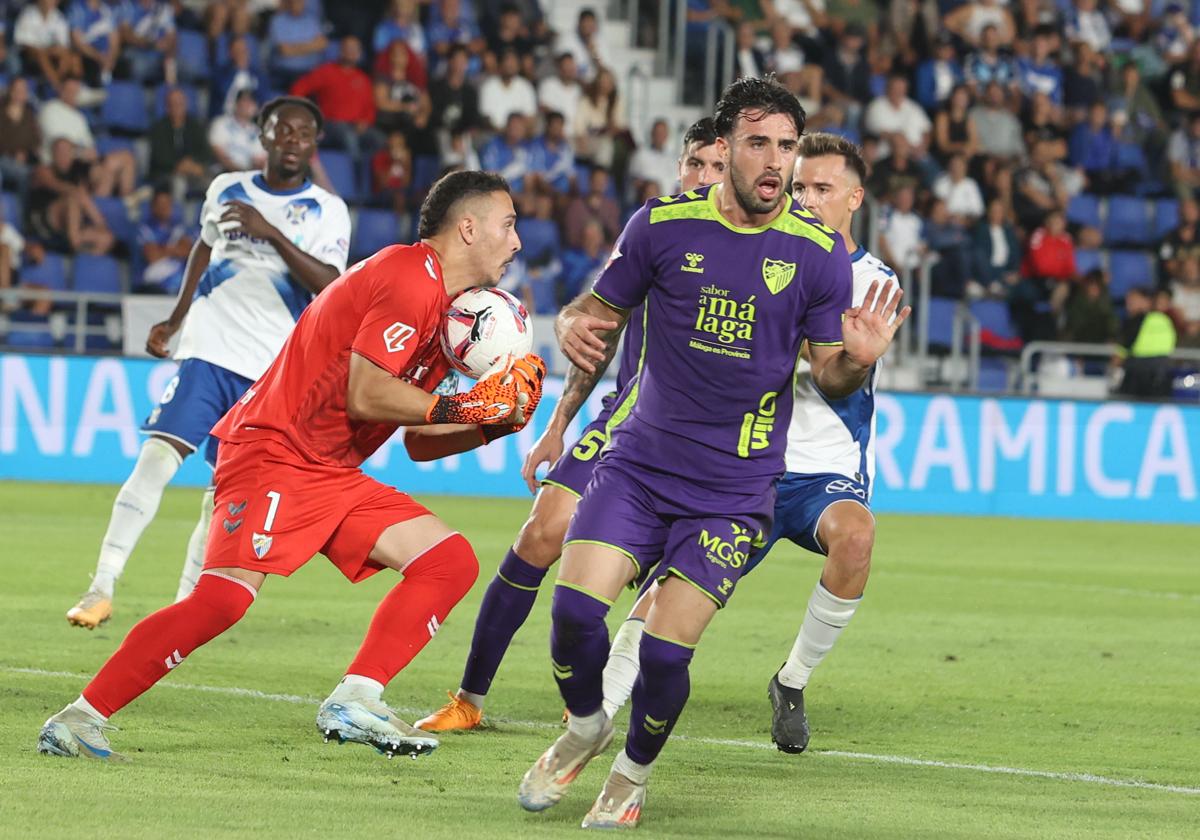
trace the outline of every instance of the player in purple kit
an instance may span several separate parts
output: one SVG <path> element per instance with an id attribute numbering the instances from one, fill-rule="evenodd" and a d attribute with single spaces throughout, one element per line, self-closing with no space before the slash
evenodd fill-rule
<path id="1" fill-rule="evenodd" d="M 572 448 L 564 453 L 563 439 L 568 425 L 580 407 L 580 403 L 560 402 L 541 437 L 528 454 L 523 472 L 530 489 L 538 493 L 528 518 L 484 595 L 459 691 L 445 705 L 416 724 L 418 728 L 436 732 L 473 729 L 481 725 L 483 701 L 511 641 L 529 614 L 546 571 L 558 560 L 569 521 L 598 461 L 599 453 L 608 440 L 607 428 L 616 398 L 636 372 L 642 342 L 640 311 L 631 318 L 614 391 L 605 397 L 601 414 L 587 426 Z M 691 126 L 684 136 L 679 164 L 680 187 L 685 192 L 720 181 L 725 171 L 724 157 L 718 152 L 711 118 L 703 118 Z M 554 464 L 538 487 L 535 473 L 543 463 Z"/>
<path id="2" fill-rule="evenodd" d="M 630 827 L 638 823 L 650 771 L 688 699 L 691 654 L 716 610 L 725 605 L 753 548 L 770 532 L 775 481 L 781 473 L 792 404 L 791 380 L 802 339 L 810 343 L 814 381 L 834 399 L 855 391 L 891 340 L 898 297 L 868 295 L 875 307 L 851 309 L 851 263 L 840 236 L 798 205 L 785 193 L 806 117 L 796 98 L 773 79 L 745 78 L 728 87 L 714 115 L 719 145 L 729 156 L 723 183 L 646 204 L 629 222 L 590 297 L 571 305 L 559 315 L 560 343 L 575 366 L 568 375 L 564 401 L 587 397 L 615 350 L 619 333 L 632 309 L 645 302 L 645 326 L 638 377 L 624 390 L 613 416 L 619 422 L 571 521 L 553 601 L 551 647 L 554 674 L 571 716 L 567 730 L 538 760 L 522 779 L 517 800 L 529 811 L 554 806 L 590 759 L 602 752 L 613 738 L 613 724 L 602 708 L 602 674 L 609 651 L 605 614 L 624 585 L 654 577 L 662 585 L 641 639 L 629 734 L 583 827 Z"/>

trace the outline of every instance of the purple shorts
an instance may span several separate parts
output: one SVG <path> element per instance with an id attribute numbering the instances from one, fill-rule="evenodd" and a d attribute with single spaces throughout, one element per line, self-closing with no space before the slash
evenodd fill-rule
<path id="1" fill-rule="evenodd" d="M 567 491 L 577 497 L 582 497 L 600 458 L 601 451 L 608 442 L 606 427 L 611 413 L 606 410 L 599 417 L 586 426 L 583 433 L 571 448 L 567 450 L 553 466 L 542 480 L 541 484 L 558 487 Z"/>
<path id="2" fill-rule="evenodd" d="M 607 545 L 629 558 L 635 567 L 634 587 L 651 577 L 658 581 L 672 574 L 690 583 L 724 607 L 748 561 L 771 531 L 775 496 L 773 486 L 765 493 L 752 495 L 702 490 L 683 478 L 648 470 L 621 460 L 614 449 L 595 469 L 568 528 L 565 545 L 579 542 Z"/>

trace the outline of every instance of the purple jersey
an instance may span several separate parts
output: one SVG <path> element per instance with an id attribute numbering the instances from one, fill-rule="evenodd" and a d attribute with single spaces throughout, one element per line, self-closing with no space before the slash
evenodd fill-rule
<path id="1" fill-rule="evenodd" d="M 719 214 L 714 186 L 649 201 L 628 223 L 592 292 L 605 303 L 624 310 L 646 303 L 639 379 L 626 389 L 612 419 L 611 456 L 683 478 L 708 491 L 728 490 L 731 483 L 744 493 L 769 486 L 784 470 L 783 456 L 792 406 L 792 378 L 803 338 L 817 345 L 841 344 L 841 314 L 851 306 L 851 263 L 840 236 L 787 198 L 783 210 L 769 225 L 751 229 L 734 227 Z"/>

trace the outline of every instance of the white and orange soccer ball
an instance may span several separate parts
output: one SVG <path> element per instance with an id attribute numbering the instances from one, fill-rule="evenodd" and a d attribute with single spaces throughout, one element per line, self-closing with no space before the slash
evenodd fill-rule
<path id="1" fill-rule="evenodd" d="M 473 288 L 462 293 L 454 299 L 444 318 L 441 334 L 443 351 L 453 367 L 470 377 L 478 379 L 493 368 L 511 358 L 520 358 L 532 351 L 533 341 L 529 315 L 524 305 L 512 294 L 496 288 Z"/>

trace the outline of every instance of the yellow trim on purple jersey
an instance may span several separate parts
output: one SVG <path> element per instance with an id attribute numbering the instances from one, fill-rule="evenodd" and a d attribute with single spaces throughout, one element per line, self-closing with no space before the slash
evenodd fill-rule
<path id="1" fill-rule="evenodd" d="M 631 552 L 619 546 L 599 540 L 580 539 L 566 541 L 563 546 L 564 550 L 568 545 L 581 544 L 586 544 L 595 545 L 613 550 L 625 556 L 633 565 L 635 569 L 635 579 L 641 572 L 641 564 Z M 568 585 L 559 581 L 558 585 Z"/>

